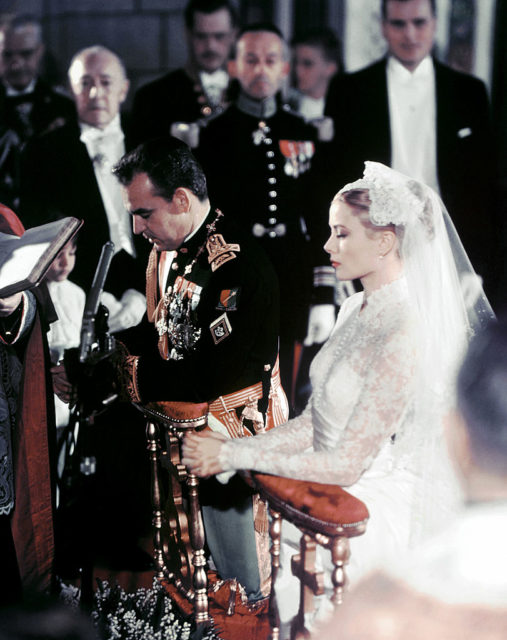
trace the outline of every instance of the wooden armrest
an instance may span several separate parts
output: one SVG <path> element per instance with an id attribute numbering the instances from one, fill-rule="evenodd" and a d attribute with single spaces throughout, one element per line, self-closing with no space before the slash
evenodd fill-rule
<path id="1" fill-rule="evenodd" d="M 365 504 L 337 485 L 323 484 L 290 479 L 282 477 L 252 472 L 252 479 L 256 488 L 275 510 L 280 512 L 283 518 L 291 522 L 297 526 L 329 536 L 340 535 L 351 537 L 364 533 L 369 516 L 368 510 Z"/>

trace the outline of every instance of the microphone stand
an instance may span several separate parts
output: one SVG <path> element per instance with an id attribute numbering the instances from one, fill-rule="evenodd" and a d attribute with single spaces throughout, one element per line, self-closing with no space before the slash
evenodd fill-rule
<path id="1" fill-rule="evenodd" d="M 115 349 L 115 340 L 109 333 L 108 321 L 109 311 L 100 301 L 107 275 L 114 252 L 114 243 L 106 242 L 103 246 L 90 291 L 87 296 L 82 323 L 80 345 L 77 350 L 66 350 L 64 357 L 65 368 L 73 385 L 76 399 L 71 411 L 69 423 L 62 444 L 65 449 L 63 473 L 60 482 L 60 509 L 76 506 L 82 497 L 85 508 L 85 514 L 79 513 L 84 523 L 84 534 L 78 559 L 81 587 L 81 608 L 90 610 L 93 602 L 93 573 L 94 559 L 91 547 L 91 535 L 86 535 L 91 518 L 88 502 L 96 470 L 96 458 L 94 454 L 91 435 L 96 415 L 103 412 L 117 397 L 113 392 L 99 403 L 95 396 L 98 388 L 95 382 L 97 365 L 111 356 Z"/>

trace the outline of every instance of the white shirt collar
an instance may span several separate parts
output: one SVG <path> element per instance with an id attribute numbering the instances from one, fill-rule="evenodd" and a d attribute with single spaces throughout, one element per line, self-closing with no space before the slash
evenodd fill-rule
<path id="1" fill-rule="evenodd" d="M 414 79 L 421 79 L 421 80 L 430 78 L 433 73 L 433 62 L 431 56 L 428 55 L 421 61 L 414 71 L 410 71 L 393 56 L 389 56 L 388 61 L 388 73 L 398 81 L 408 81 Z"/>
<path id="2" fill-rule="evenodd" d="M 23 95 L 28 95 L 34 92 L 36 83 L 36 79 L 33 79 L 30 83 L 25 89 L 21 90 L 16 89 L 11 86 L 4 80 L 4 84 L 6 88 L 6 95 L 10 97 L 22 96 Z"/>
<path id="3" fill-rule="evenodd" d="M 95 127 L 83 122 L 79 123 L 81 134 L 80 139 L 84 142 L 94 140 L 100 138 L 105 138 L 112 136 L 125 137 L 121 128 L 120 116 L 118 113 L 107 126 L 103 129 Z"/>

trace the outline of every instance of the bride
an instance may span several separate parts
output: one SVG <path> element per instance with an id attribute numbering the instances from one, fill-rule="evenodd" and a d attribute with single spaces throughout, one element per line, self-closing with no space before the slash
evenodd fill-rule
<path id="1" fill-rule="evenodd" d="M 443 441 L 443 420 L 453 404 L 452 378 L 472 334 L 494 316 L 441 201 L 430 188 L 379 163 L 366 162 L 363 178 L 342 188 L 333 200 L 329 213 L 330 236 L 325 248 L 340 280 L 360 279 L 364 290 L 348 298 L 341 308 L 333 332 L 312 363 L 310 373 L 313 392 L 304 413 L 284 425 L 256 437 L 232 440 L 211 432 L 188 435 L 184 443 L 184 463 L 202 477 L 230 470 L 247 469 L 303 480 L 340 485 L 365 502 L 371 514 L 366 535 L 351 540 L 351 563 L 348 572 L 352 579 L 420 541 L 444 524 L 458 498 Z M 276 585 L 283 620 L 295 613 L 297 598 L 291 595 L 290 563 L 282 559 L 281 584 Z M 284 551 L 290 554 L 300 536 L 285 522 L 282 537 Z"/>

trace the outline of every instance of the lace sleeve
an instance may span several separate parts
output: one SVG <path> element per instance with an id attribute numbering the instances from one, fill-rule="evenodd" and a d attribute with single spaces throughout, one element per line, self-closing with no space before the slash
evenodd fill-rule
<path id="1" fill-rule="evenodd" d="M 381 448 L 396 433 L 408 411 L 413 393 L 414 363 L 414 344 L 409 332 L 393 325 L 393 330 L 378 332 L 373 342 L 367 340 L 360 344 L 351 345 L 349 354 L 332 369 L 321 394 L 317 393 L 312 398 L 311 421 L 309 411 L 297 419 L 263 437 L 250 439 L 249 442 L 237 441 L 224 444 L 222 457 L 228 468 L 246 468 L 297 479 L 348 486 L 354 483 L 370 465 Z M 320 444 L 319 436 L 321 434 L 333 434 L 333 446 Z M 312 448 L 308 435 L 317 429 Z"/>
<path id="2" fill-rule="evenodd" d="M 313 436 L 313 430 L 311 418 L 311 402 L 301 415 L 276 428 L 252 438 L 244 438 L 227 441 L 222 447 L 220 455 L 220 461 L 226 470 L 235 469 L 247 469 L 258 468 L 252 466 L 252 462 L 260 451 L 274 456 L 289 455 L 302 451 L 312 446 Z"/>

